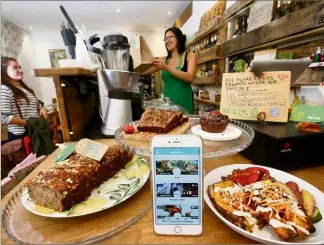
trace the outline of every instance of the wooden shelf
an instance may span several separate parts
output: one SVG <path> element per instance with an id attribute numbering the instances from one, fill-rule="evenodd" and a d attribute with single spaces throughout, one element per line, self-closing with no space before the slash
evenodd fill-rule
<path id="1" fill-rule="evenodd" d="M 199 41 L 212 33 L 217 31 L 223 27 L 224 26 L 224 22 L 222 20 L 217 26 L 213 26 L 209 28 L 207 27 L 205 32 L 200 33 L 195 39 L 191 41 L 186 44 L 186 47 L 190 46 L 195 43 Z"/>
<path id="2" fill-rule="evenodd" d="M 196 97 L 195 96 L 195 101 L 208 104 L 216 106 L 220 106 L 220 102 L 216 102 L 209 100 L 203 99 Z"/>
<path id="3" fill-rule="evenodd" d="M 324 23 L 321 19 L 321 16 L 324 15 L 324 9 L 321 8 L 323 1 L 290 14 L 251 31 L 228 41 L 224 42 L 222 46 L 222 56 L 230 56 L 267 47 L 280 44 L 294 40 L 299 40 L 308 36 L 323 33 Z"/>
<path id="4" fill-rule="evenodd" d="M 291 86 L 291 88 L 295 88 L 298 87 L 296 88 L 303 86 L 320 86 L 321 84 L 322 83 L 313 84 L 315 83 L 312 83 L 308 84 L 291 84 L 290 88 Z"/>
<path id="5" fill-rule="evenodd" d="M 73 67 L 71 68 L 46 68 L 34 69 L 34 75 L 37 77 L 45 77 L 64 76 L 79 76 L 96 77 L 96 73 L 94 73 L 86 69 L 77 67 Z"/>
<path id="6" fill-rule="evenodd" d="M 226 20 L 230 18 L 231 17 L 236 14 L 245 7 L 247 6 L 255 0 L 246 0 L 244 1 L 237 1 L 227 9 L 225 10 L 224 15 L 224 19 Z"/>
<path id="7" fill-rule="evenodd" d="M 197 63 L 198 65 L 206 62 L 214 60 L 222 59 L 224 58 L 220 57 L 221 49 L 221 45 L 216 45 L 212 47 L 204 50 L 197 53 Z"/>
<path id="8" fill-rule="evenodd" d="M 221 85 L 221 75 L 218 75 L 214 76 L 208 76 L 196 77 L 194 80 L 192 84 L 195 85 L 214 85 L 218 84 Z"/>

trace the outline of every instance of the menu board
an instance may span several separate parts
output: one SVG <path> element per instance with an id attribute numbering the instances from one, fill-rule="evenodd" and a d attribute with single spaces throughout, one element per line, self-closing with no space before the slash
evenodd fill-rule
<path id="1" fill-rule="evenodd" d="M 220 109 L 222 113 L 228 115 L 231 119 L 248 120 L 268 121 L 277 122 L 288 122 L 288 112 L 290 105 L 290 85 L 291 75 L 290 71 L 281 71 L 277 72 L 264 72 L 261 77 L 256 76 L 253 72 L 239 73 L 223 73 L 221 100 Z"/>

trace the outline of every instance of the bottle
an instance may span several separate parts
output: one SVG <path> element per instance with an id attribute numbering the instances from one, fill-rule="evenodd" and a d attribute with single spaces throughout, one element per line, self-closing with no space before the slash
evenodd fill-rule
<path id="1" fill-rule="evenodd" d="M 291 9 L 291 1 L 289 0 L 287 4 L 283 13 L 283 16 L 289 15 L 290 14 L 292 10 Z"/>
<path id="2" fill-rule="evenodd" d="M 285 10 L 286 12 L 287 4 L 287 0 L 283 0 L 281 6 L 281 11 L 280 9 L 281 15 L 282 18 L 284 15 Z"/>
<path id="3" fill-rule="evenodd" d="M 213 45 L 214 40 L 213 36 L 211 36 L 210 41 L 210 47 L 214 46 Z"/>
<path id="4" fill-rule="evenodd" d="M 248 15 L 247 14 L 243 16 L 242 19 L 242 33 L 246 33 L 248 25 L 247 21 L 248 19 Z"/>
<path id="5" fill-rule="evenodd" d="M 238 29 L 237 36 L 241 35 L 242 33 L 242 18 L 241 16 L 238 20 Z"/>
<path id="6" fill-rule="evenodd" d="M 292 12 L 294 12 L 300 10 L 302 7 L 302 3 L 299 1 L 294 1 L 292 4 Z"/>
<path id="7" fill-rule="evenodd" d="M 316 63 L 320 62 L 321 56 L 321 47 L 318 47 L 315 55 L 314 56 L 314 63 Z"/>
<path id="8" fill-rule="evenodd" d="M 277 7 L 275 13 L 273 17 L 273 20 L 277 20 L 278 19 L 282 16 L 281 9 L 281 1 L 278 0 L 277 3 Z"/>
<path id="9" fill-rule="evenodd" d="M 233 39 L 237 37 L 238 35 L 238 23 L 236 23 L 235 28 L 235 30 L 233 34 L 233 38 L 232 36 Z"/>
<path id="10" fill-rule="evenodd" d="M 217 45 L 218 37 L 215 33 L 214 37 L 214 41 L 213 46 Z"/>
<path id="11" fill-rule="evenodd" d="M 320 62 L 324 62 L 324 48 L 323 48 L 321 53 Z"/>
<path id="12" fill-rule="evenodd" d="M 208 69 L 208 63 L 205 63 L 205 71 L 204 76 L 208 76 L 208 72 L 209 74 Z"/>
<path id="13" fill-rule="evenodd" d="M 207 39 L 206 42 L 207 42 L 206 47 L 206 49 L 210 48 L 209 39 Z"/>
<path id="14" fill-rule="evenodd" d="M 310 1 L 303 1 L 303 8 L 306 8 L 310 6 Z"/>

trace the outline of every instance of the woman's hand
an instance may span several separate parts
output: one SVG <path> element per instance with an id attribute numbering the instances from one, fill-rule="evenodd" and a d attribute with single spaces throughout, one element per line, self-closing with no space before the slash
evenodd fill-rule
<path id="1" fill-rule="evenodd" d="M 162 71 L 168 70 L 169 66 L 161 59 L 154 59 L 152 63 L 152 65 L 160 70 L 164 70 Z"/>
<path id="2" fill-rule="evenodd" d="M 43 107 L 42 107 L 39 112 L 39 114 L 40 116 L 45 118 L 46 120 L 48 117 L 47 110 Z"/>

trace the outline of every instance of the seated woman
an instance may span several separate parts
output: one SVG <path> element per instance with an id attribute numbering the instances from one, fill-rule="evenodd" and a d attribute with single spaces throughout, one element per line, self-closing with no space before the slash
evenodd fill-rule
<path id="1" fill-rule="evenodd" d="M 27 124 L 27 120 L 31 117 L 35 117 L 42 116 L 47 120 L 47 112 L 45 108 L 39 108 L 38 103 L 33 90 L 31 89 L 22 81 L 23 77 L 23 71 L 19 63 L 15 59 L 8 57 L 2 57 L 1 60 L 1 124 L 8 124 L 8 141 L 10 141 L 21 138 L 25 137 L 25 127 Z"/>
<path id="2" fill-rule="evenodd" d="M 1 124 L 8 124 L 8 140 L 1 143 L 2 152 L 1 157 L 1 179 L 7 177 L 8 173 L 27 156 L 27 153 L 32 150 L 28 147 L 24 147 L 23 140 L 19 142 L 18 139 L 23 139 L 26 135 L 25 127 L 29 118 L 42 116 L 47 119 L 47 113 L 45 108 L 40 108 L 38 111 L 38 103 L 34 93 L 22 80 L 23 78 L 23 71 L 20 65 L 15 59 L 7 57 L 2 57 L 1 60 Z"/>
<path id="3" fill-rule="evenodd" d="M 185 48 L 186 36 L 182 33 L 180 29 L 176 27 L 172 27 L 165 31 L 164 41 L 167 52 L 167 57 L 153 60 L 151 67 L 140 75 L 148 75 L 156 72 L 162 69 L 162 78 L 164 82 L 164 96 L 170 98 L 172 102 L 185 108 L 190 114 L 194 114 L 193 94 L 191 84 L 196 75 L 197 63 L 197 59 L 195 54 L 185 52 Z"/>

